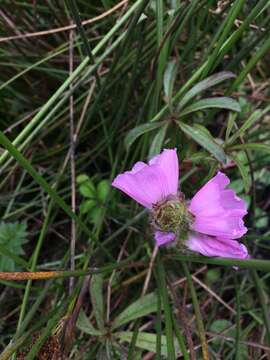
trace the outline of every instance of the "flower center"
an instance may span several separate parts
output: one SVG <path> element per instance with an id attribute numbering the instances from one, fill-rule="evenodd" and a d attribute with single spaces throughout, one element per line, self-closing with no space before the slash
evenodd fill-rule
<path id="1" fill-rule="evenodd" d="M 186 203 L 184 199 L 179 196 L 174 196 L 168 198 L 164 201 L 158 203 L 153 206 L 153 211 L 152 215 L 153 221 L 153 225 L 157 228 L 162 231 L 169 232 L 171 231 L 178 235 L 183 235 L 187 233 L 192 222 L 194 218 L 192 214 L 188 211 Z"/>

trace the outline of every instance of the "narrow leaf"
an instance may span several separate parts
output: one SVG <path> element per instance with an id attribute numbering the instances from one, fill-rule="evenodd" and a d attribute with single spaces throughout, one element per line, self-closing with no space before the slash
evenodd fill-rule
<path id="1" fill-rule="evenodd" d="M 166 282 L 164 267 L 158 255 L 157 260 L 157 265 L 158 263 L 157 272 L 157 284 L 159 289 L 159 293 L 161 297 L 163 306 L 164 307 L 165 323 L 165 327 L 167 347 L 168 360 L 174 360 L 176 359 L 174 339 L 173 336 L 173 331 L 172 312 L 169 300 Z"/>
<path id="2" fill-rule="evenodd" d="M 159 129 L 154 137 L 154 138 L 150 147 L 149 155 L 147 156 L 151 159 L 154 156 L 160 153 L 168 127 L 169 123 L 167 123 Z"/>
<path id="3" fill-rule="evenodd" d="M 235 162 L 237 166 L 242 177 L 245 190 L 246 193 L 248 193 L 251 185 L 250 180 L 249 173 L 247 167 L 238 157 L 233 157 L 233 159 Z"/>
<path id="4" fill-rule="evenodd" d="M 103 180 L 98 184 L 97 188 L 97 192 L 99 200 L 103 203 L 105 203 L 106 200 L 110 190 L 110 182 L 107 180 Z"/>
<path id="5" fill-rule="evenodd" d="M 270 145 L 258 143 L 244 143 L 246 144 L 241 144 L 235 145 L 231 147 L 230 146 L 230 150 L 249 150 L 260 151 L 268 153 L 270 153 Z"/>
<path id="6" fill-rule="evenodd" d="M 142 297 L 141 298 L 130 305 L 114 320 L 112 327 L 114 329 L 119 327 L 133 320 L 144 316 L 157 311 L 157 296 L 155 293 L 151 293 L 147 295 Z"/>
<path id="7" fill-rule="evenodd" d="M 238 138 L 243 135 L 244 135 L 245 131 L 255 124 L 260 118 L 262 116 L 263 112 L 260 110 L 256 110 L 244 123 L 240 128 L 239 130 L 238 130 L 228 139 L 227 144 L 231 144 Z"/>
<path id="8" fill-rule="evenodd" d="M 195 102 L 191 105 L 187 107 L 178 114 L 179 117 L 182 116 L 186 115 L 193 112 L 209 108 L 219 108 L 226 109 L 239 112 L 241 111 L 241 109 L 237 101 L 231 98 L 227 97 L 213 97 L 211 98 L 206 98 Z"/>
<path id="9" fill-rule="evenodd" d="M 127 149 L 131 146 L 138 137 L 144 134 L 160 127 L 165 123 L 163 122 L 157 122 L 153 123 L 146 123 L 138 126 L 134 128 L 129 132 L 125 138 L 125 145 Z"/>
<path id="10" fill-rule="evenodd" d="M 177 123 L 182 131 L 205 149 L 209 151 L 219 162 L 224 163 L 226 162 L 226 155 L 224 151 L 221 146 L 217 144 L 213 138 L 211 140 L 210 136 L 200 129 L 196 128 L 196 129 L 191 126 L 190 126 L 179 121 L 177 121 Z"/>
<path id="11" fill-rule="evenodd" d="M 76 324 L 79 329 L 83 332 L 87 334 L 95 336 L 99 336 L 102 335 L 102 332 L 94 328 L 83 310 L 81 310 Z"/>
<path id="12" fill-rule="evenodd" d="M 136 347 L 146 350 L 149 351 L 156 353 L 156 349 L 157 335 L 152 333 L 140 332 L 137 337 Z M 134 332 L 130 332 L 126 331 L 128 332 L 119 332 L 114 334 L 114 337 L 115 336 L 123 341 L 130 343 Z M 161 338 L 161 355 L 169 359 L 169 357 L 167 349 L 167 341 L 166 336 L 162 335 Z M 178 348 L 177 352 L 180 357 L 180 353 Z M 175 341 L 175 346 L 177 347 L 177 345 Z"/>
<path id="13" fill-rule="evenodd" d="M 237 114 L 235 113 L 230 112 L 229 115 L 225 136 L 225 140 L 226 144 L 229 138 L 235 122 L 235 120 L 237 116 Z"/>
<path id="14" fill-rule="evenodd" d="M 171 60 L 173 61 L 169 61 L 165 70 L 163 82 L 164 89 L 165 95 L 168 101 L 169 105 L 171 104 L 172 95 L 173 93 L 173 89 L 177 71 L 177 67 L 176 60 Z"/>
<path id="15" fill-rule="evenodd" d="M 104 310 L 103 293 L 102 289 L 103 285 L 103 278 L 101 274 L 97 274 L 92 277 L 92 279 L 90 285 L 90 292 L 93 309 L 95 317 L 98 327 L 99 330 L 103 331 L 104 329 Z"/>
<path id="16" fill-rule="evenodd" d="M 179 111 L 193 98 L 197 95 L 203 91 L 212 87 L 226 80 L 227 79 L 234 78 L 235 76 L 232 72 L 224 71 L 219 73 L 218 73 L 208 77 L 197 84 L 188 91 L 179 103 L 177 109 Z"/>

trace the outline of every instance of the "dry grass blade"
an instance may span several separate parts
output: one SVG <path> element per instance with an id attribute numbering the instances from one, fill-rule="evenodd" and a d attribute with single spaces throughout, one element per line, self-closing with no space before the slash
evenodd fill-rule
<path id="1" fill-rule="evenodd" d="M 32 33 L 24 34 L 19 34 L 15 36 L 1 37 L 0 38 L 0 42 L 5 42 L 15 40 L 31 38 L 35 37 L 46 36 L 54 34 L 61 32 L 68 31 L 74 29 L 76 29 L 77 25 L 75 24 L 71 24 L 73 25 L 68 25 L 63 27 L 47 30 Z M 83 21 L 82 22 L 83 26 L 91 24 L 103 19 L 104 18 L 110 15 L 119 9 L 127 4 L 129 0 L 123 0 L 109 10 L 96 17 Z"/>

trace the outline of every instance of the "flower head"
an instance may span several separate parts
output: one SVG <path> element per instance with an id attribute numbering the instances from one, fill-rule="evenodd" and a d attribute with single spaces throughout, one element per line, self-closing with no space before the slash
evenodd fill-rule
<path id="1" fill-rule="evenodd" d="M 136 163 L 131 170 L 117 176 L 111 185 L 121 190 L 142 205 L 151 211 L 152 223 L 155 230 L 155 240 L 158 246 L 177 241 L 189 249 L 207 256 L 216 256 L 238 258 L 245 258 L 249 257 L 246 247 L 235 239 L 242 237 L 248 230 L 244 225 L 243 218 L 247 213 L 246 203 L 236 195 L 234 191 L 226 188 L 230 182 L 227 176 L 220 172 L 202 187 L 189 202 L 185 201 L 183 194 L 178 193 L 179 170 L 176 149 L 164 149 L 162 153 L 151 159 L 148 164 L 141 162 Z"/>

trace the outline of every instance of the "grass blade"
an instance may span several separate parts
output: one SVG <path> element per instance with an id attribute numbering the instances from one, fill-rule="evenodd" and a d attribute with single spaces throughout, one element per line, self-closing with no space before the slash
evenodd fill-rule
<path id="1" fill-rule="evenodd" d="M 201 343 L 202 348 L 203 360 L 209 360 L 210 358 L 209 356 L 208 349 L 204 327 L 203 320 L 201 316 L 199 303 L 195 288 L 193 284 L 192 278 L 185 262 L 182 262 L 182 266 L 184 270 L 184 271 L 190 291 L 191 296 L 194 308 L 196 318 L 197 326 Z"/>
<path id="2" fill-rule="evenodd" d="M 161 293 L 163 306 L 164 307 L 165 321 L 165 328 L 167 343 L 167 348 L 168 360 L 175 360 L 176 358 L 175 353 L 174 342 L 173 329 L 172 316 L 171 309 L 169 301 L 168 292 L 166 284 L 166 281 L 164 268 L 158 255 L 157 258 L 157 281 L 160 293 Z"/>

